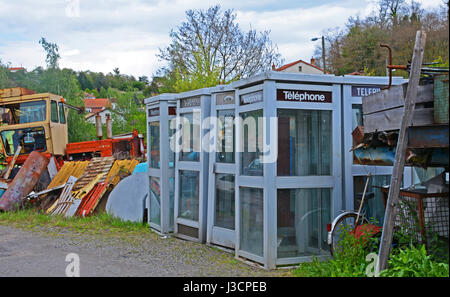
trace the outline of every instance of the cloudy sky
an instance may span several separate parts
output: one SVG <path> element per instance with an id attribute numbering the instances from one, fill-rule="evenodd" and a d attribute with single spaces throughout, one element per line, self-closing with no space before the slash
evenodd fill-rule
<path id="1" fill-rule="evenodd" d="M 323 32 L 338 27 L 343 27 L 350 16 L 366 17 L 375 7 L 376 0 L 231 0 L 224 1 L 196 0 L 16 0 L 0 0 L 0 60 L 13 66 L 22 66 L 29 70 L 45 65 L 45 53 L 38 42 L 41 37 L 58 44 L 61 56 L 60 67 L 67 67 L 77 70 L 89 70 L 107 73 L 117 66 L 122 73 L 137 76 L 145 75 L 151 77 L 163 63 L 156 56 L 158 49 L 166 46 L 170 43 L 169 34 L 170 30 L 177 27 L 185 18 L 185 9 L 205 9 L 218 3 L 225 9 L 233 8 L 237 15 L 237 21 L 243 30 L 255 29 L 259 31 L 270 30 L 270 38 L 277 46 L 286 63 L 300 59 L 308 61 L 314 53 L 314 49 L 319 41 L 312 42 L 311 38 L 320 37 Z M 423 8 L 430 9 L 437 8 L 442 4 L 442 0 L 419 0 Z"/>

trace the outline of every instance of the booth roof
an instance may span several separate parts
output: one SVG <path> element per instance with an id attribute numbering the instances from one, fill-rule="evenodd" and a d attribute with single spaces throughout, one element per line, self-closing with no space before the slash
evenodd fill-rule
<path id="1" fill-rule="evenodd" d="M 388 85 L 388 77 L 384 76 L 375 77 L 373 76 L 358 76 L 350 75 L 338 76 L 327 74 L 312 74 L 292 73 L 288 73 L 273 71 L 268 71 L 258 75 L 248 78 L 233 82 L 232 85 L 235 88 L 242 88 L 259 83 L 265 80 L 269 80 L 304 83 L 318 83 L 339 84 L 368 85 L 372 84 L 377 85 Z M 394 85 L 408 82 L 408 80 L 401 77 L 392 77 L 392 84 Z"/>

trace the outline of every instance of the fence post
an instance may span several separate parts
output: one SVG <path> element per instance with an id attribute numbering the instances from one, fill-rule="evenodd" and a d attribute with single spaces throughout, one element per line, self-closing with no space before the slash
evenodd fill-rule
<path id="1" fill-rule="evenodd" d="M 398 204 L 400 188 L 404 170 L 406 150 L 408 142 L 408 135 L 407 130 L 411 123 L 415 107 L 415 103 L 417 95 L 417 90 L 419 82 L 425 44 L 426 36 L 425 31 L 417 31 L 411 66 L 410 76 L 405 99 L 404 112 L 399 133 L 396 150 L 394 167 L 389 190 L 381 241 L 376 269 L 376 275 L 387 268 L 388 260 L 391 249 L 395 214 L 396 208 Z"/>

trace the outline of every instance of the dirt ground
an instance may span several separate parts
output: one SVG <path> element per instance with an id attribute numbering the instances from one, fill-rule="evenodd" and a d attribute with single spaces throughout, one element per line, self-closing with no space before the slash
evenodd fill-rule
<path id="1" fill-rule="evenodd" d="M 79 257 L 79 276 L 84 277 L 99 276 L 103 277 L 116 276 L 188 276 L 192 277 L 217 276 L 231 277 L 236 276 L 290 276 L 290 270 L 284 269 L 269 271 L 249 265 L 235 259 L 233 254 L 202 244 L 187 241 L 172 237 L 164 238 L 150 231 L 147 236 L 130 236 L 126 234 L 114 235 L 84 234 L 63 229 L 50 229 L 46 227 L 36 227 L 31 230 L 21 229 L 5 225 L 0 225 L 0 276 L 5 277 L 28 276 L 37 276 L 42 277 L 51 276 L 62 277 L 66 276 L 66 270 L 73 273 L 74 258 L 67 255 L 74 253 Z"/>

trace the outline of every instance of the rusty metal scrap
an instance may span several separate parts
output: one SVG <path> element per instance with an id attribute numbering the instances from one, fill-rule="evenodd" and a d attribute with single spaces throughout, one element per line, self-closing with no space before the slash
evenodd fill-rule
<path id="1" fill-rule="evenodd" d="M 8 211 L 15 210 L 32 190 L 38 181 L 42 174 L 46 171 L 49 160 L 34 150 L 29 156 L 13 180 L 9 185 L 7 189 L 0 199 L 0 211 Z"/>
<path id="2" fill-rule="evenodd" d="M 76 214 L 83 217 L 88 216 L 94 211 L 98 204 L 100 199 L 102 198 L 105 193 L 107 189 L 107 185 L 109 185 L 105 182 L 100 182 L 95 185 L 87 195 L 85 195 L 81 202 L 80 206 L 78 208 Z"/>

